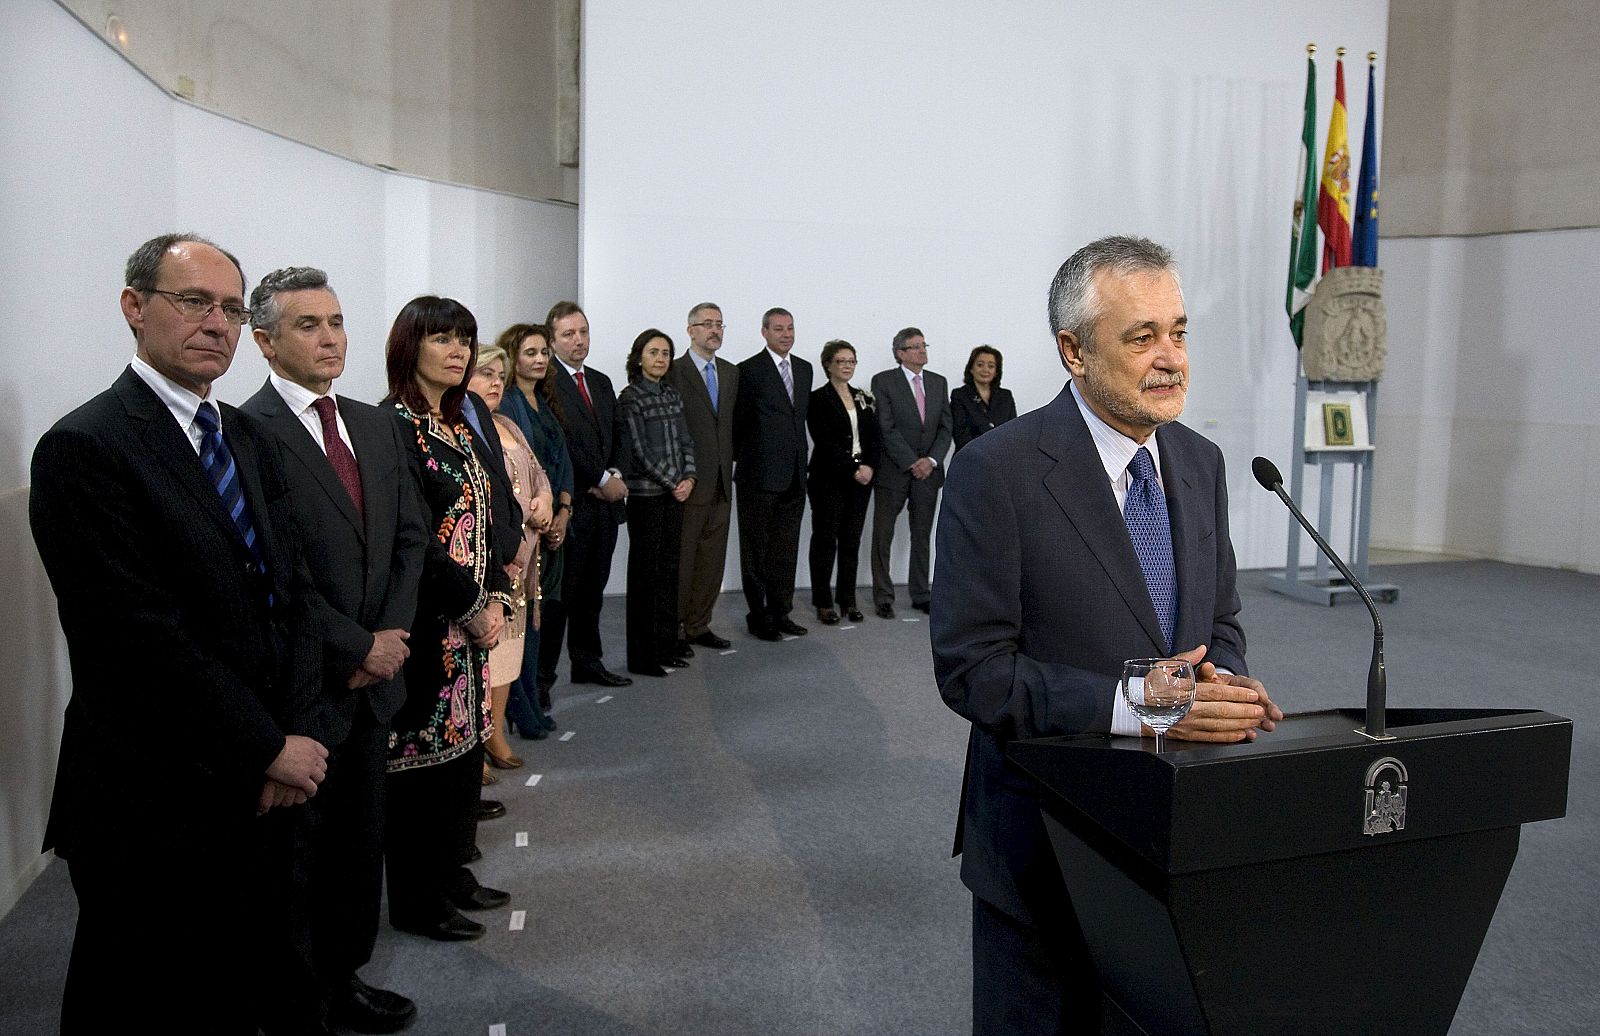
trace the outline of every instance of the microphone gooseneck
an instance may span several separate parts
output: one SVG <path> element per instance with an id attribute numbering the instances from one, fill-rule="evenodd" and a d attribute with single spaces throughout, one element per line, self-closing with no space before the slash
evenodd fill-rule
<path id="1" fill-rule="evenodd" d="M 1374 738 L 1385 738 L 1386 674 L 1383 651 L 1383 630 L 1381 620 L 1372 598 L 1366 589 L 1308 520 L 1283 488 L 1282 477 L 1277 467 L 1268 458 L 1257 456 L 1252 463 L 1252 471 L 1257 481 L 1266 489 L 1277 495 L 1321 550 L 1333 563 L 1345 579 L 1356 591 L 1370 613 L 1374 626 L 1373 652 L 1368 678 L 1365 729 L 1367 735 Z"/>

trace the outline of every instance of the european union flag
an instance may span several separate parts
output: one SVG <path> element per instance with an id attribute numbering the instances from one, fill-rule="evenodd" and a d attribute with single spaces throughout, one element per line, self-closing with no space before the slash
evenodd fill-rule
<path id="1" fill-rule="evenodd" d="M 1362 155 L 1353 220 L 1351 265 L 1356 266 L 1376 267 L 1378 247 L 1378 211 L 1377 150 L 1375 132 L 1375 64 L 1369 61 L 1368 104 L 1366 113 Z"/>

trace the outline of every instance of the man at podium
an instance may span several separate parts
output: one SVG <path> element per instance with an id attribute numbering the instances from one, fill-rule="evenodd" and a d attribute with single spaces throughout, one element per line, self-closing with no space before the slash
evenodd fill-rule
<path id="1" fill-rule="evenodd" d="M 1175 264 L 1169 250 L 1143 238 L 1109 237 L 1084 246 L 1061 266 L 1050 288 L 1049 314 L 1058 352 L 1071 380 L 1052 402 L 975 440 L 951 469 L 938 528 L 938 573 L 932 591 L 931 630 L 935 675 L 946 704 L 972 723 L 955 847 L 973 902 L 974 1034 L 1099 1033 L 1100 994 L 1074 911 L 1040 817 L 1038 797 L 1027 777 L 1006 767 L 1004 749 L 1011 740 L 1095 731 L 1137 736 L 1145 732 L 1117 693 L 1124 659 L 1179 655 L 1197 664 L 1198 701 L 1172 738 L 1225 742 L 1249 740 L 1283 717 L 1259 682 L 1247 677 L 1222 456 L 1216 445 L 1177 422 L 1188 390 L 1187 318 Z"/>

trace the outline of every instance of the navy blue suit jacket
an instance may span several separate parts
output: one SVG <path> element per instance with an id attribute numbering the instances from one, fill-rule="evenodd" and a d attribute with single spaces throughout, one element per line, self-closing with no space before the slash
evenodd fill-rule
<path id="1" fill-rule="evenodd" d="M 733 440 L 736 462 L 734 480 L 745 488 L 775 493 L 803 483 L 807 460 L 807 413 L 812 381 L 812 366 L 791 351 L 788 355 L 795 394 L 791 400 L 776 365 L 765 348 L 738 364 L 738 394 L 734 411 Z"/>
<path id="2" fill-rule="evenodd" d="M 1040 905 L 1065 894 L 1030 780 L 1004 763 L 1004 750 L 1015 739 L 1108 730 L 1123 659 L 1167 655 L 1157 617 L 1103 465 L 1069 387 L 1049 405 L 1000 426 L 968 444 L 949 473 L 937 531 L 938 567 L 932 591 L 930 626 L 936 679 L 946 705 L 972 722 L 956 845 L 964 882 L 976 895 L 1018 918 L 1031 921 Z M 1177 651 L 1207 645 L 1207 660 L 1241 674 L 1246 673 L 1222 453 L 1213 443 L 1176 422 L 1157 431 L 1178 579 Z"/>
<path id="3" fill-rule="evenodd" d="M 251 822 L 267 768 L 282 749 L 289 701 L 287 650 L 293 547 L 275 535 L 271 519 L 288 494 L 276 441 L 258 422 L 223 403 L 222 432 L 233 456 L 267 570 L 259 570 L 190 443 L 158 396 L 129 368 L 106 390 L 64 417 L 42 437 L 33 455 L 30 524 L 58 603 L 73 679 L 44 846 L 66 858 L 88 844 L 113 853 L 131 835 L 148 843 L 238 829 Z M 125 791 L 130 776 L 183 802 L 180 808 Z"/>

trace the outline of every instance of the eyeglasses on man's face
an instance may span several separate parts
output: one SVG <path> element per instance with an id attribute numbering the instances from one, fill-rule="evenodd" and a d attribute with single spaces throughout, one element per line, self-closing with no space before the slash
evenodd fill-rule
<path id="1" fill-rule="evenodd" d="M 151 288 L 149 292 L 167 297 L 179 313 L 189 320 L 202 321 L 215 309 L 220 308 L 225 320 L 233 326 L 241 326 L 251 318 L 251 310 L 235 303 L 220 303 L 205 296 Z"/>
<path id="2" fill-rule="evenodd" d="M 709 319 L 689 324 L 688 326 L 701 328 L 708 331 L 712 330 L 721 331 L 725 330 L 725 323 L 720 320 L 709 320 Z"/>

